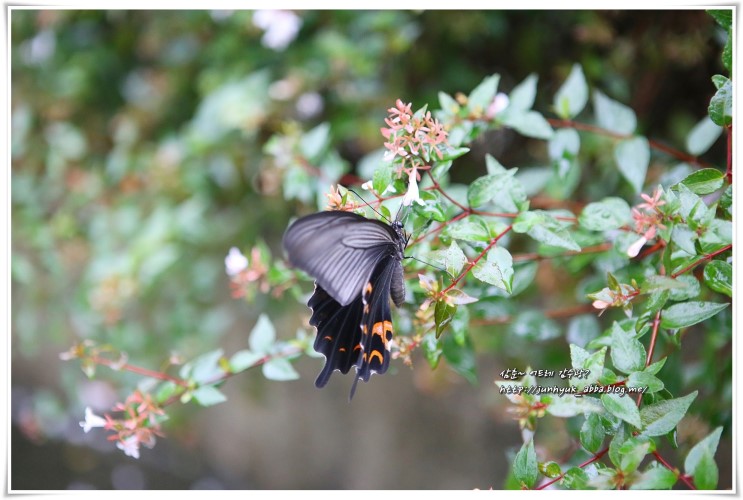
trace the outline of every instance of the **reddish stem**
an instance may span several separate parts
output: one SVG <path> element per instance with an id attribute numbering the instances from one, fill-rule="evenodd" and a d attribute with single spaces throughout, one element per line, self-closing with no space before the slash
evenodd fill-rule
<path id="1" fill-rule="evenodd" d="M 593 457 L 580 464 L 578 467 L 582 469 L 590 464 L 599 460 L 608 452 L 609 448 L 607 447 L 594 455 Z M 543 484 L 536 488 L 536 490 L 541 490 L 557 482 L 563 478 L 567 472 L 567 471 L 557 477 Z"/>
<path id="2" fill-rule="evenodd" d="M 658 461 L 668 469 L 675 473 L 679 472 L 672 466 L 656 451 L 654 451 L 653 454 Z M 688 476 L 683 474 L 679 474 L 678 477 L 681 480 L 691 489 L 695 490 L 697 489 L 693 483 L 692 479 Z"/>
<path id="3" fill-rule="evenodd" d="M 701 263 L 710 260 L 716 256 L 723 253 L 732 248 L 732 244 L 730 244 L 716 251 L 706 255 L 689 265 L 676 272 L 671 274 L 671 278 L 675 278 L 683 274 L 692 269 Z"/>
<path id="4" fill-rule="evenodd" d="M 458 277 L 454 279 L 450 285 L 440 293 L 440 296 L 443 296 L 450 290 L 471 271 L 474 266 L 486 255 L 491 248 L 495 246 L 500 239 L 512 229 L 512 225 L 509 225 L 506 229 L 497 236 L 491 240 L 491 241 L 486 247 L 466 268 Z"/>
<path id="5" fill-rule="evenodd" d="M 99 356 L 92 356 L 90 359 L 97 364 L 103 365 L 115 370 L 124 370 L 160 380 L 172 382 L 180 386 L 185 387 L 189 384 L 184 380 L 174 377 L 164 373 L 151 370 L 126 363 L 122 364 Z"/>

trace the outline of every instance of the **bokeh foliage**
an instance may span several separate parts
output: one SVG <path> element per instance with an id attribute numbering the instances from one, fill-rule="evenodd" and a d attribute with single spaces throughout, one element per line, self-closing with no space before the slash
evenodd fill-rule
<path id="1" fill-rule="evenodd" d="M 306 11 L 298 38 L 282 51 L 263 46 L 251 12 L 61 11 L 14 11 L 11 18 L 12 120 L 12 268 L 14 373 L 28 373 L 36 361 L 86 337 L 113 346 L 141 364 L 156 366 L 173 350 L 187 359 L 214 349 L 236 327 L 246 336 L 250 328 L 236 323 L 223 264 L 226 252 L 234 244 L 246 249 L 262 240 L 279 256 L 278 241 L 290 216 L 322 207 L 329 184 L 370 180 L 383 139 L 379 132 L 387 110 L 396 98 L 437 109 L 440 93 L 470 92 L 488 75 L 500 73 L 499 87 L 510 91 L 532 73 L 539 79 L 533 108 L 562 115 L 552 97 L 578 64 L 593 87 L 628 105 L 637 114 L 637 131 L 682 147 L 693 126 L 704 116 L 715 89 L 709 77 L 726 71 L 720 57 L 725 35 L 705 12 L 502 12 Z M 500 336 L 489 335 L 487 327 L 472 331 L 478 352 L 502 355 L 505 365 L 553 366 L 566 364 L 565 341 L 584 344 L 600 333 L 593 316 L 579 316 L 562 323 L 539 317 L 530 311 L 570 305 L 606 285 L 598 279 L 586 283 L 564 272 L 578 273 L 588 260 L 558 258 L 552 271 L 531 262 L 518 268 L 519 278 L 538 280 L 519 303 L 488 299 L 472 306 L 472 314 L 512 317 Z M 619 195 L 631 200 L 642 188 L 625 182 L 603 137 L 581 134 L 581 163 L 591 175 L 581 177 L 569 152 L 575 138 L 565 130 L 549 146 L 506 130 L 481 136 L 450 176 L 465 185 L 485 174 L 486 152 L 507 166 L 520 166 L 527 192 L 570 205 Z M 732 359 L 720 365 L 716 357 L 729 346 L 729 310 L 705 323 L 706 335 L 693 341 L 699 355 L 690 361 L 670 357 L 667 368 L 685 376 L 665 386 L 676 395 L 692 384 L 702 392 L 696 411 L 704 430 L 731 426 L 729 382 Z M 75 366 L 46 367 L 64 376 L 36 405 L 39 425 L 51 438 L 65 435 L 52 422 L 79 418 L 81 403 Z M 650 163 L 646 183 L 674 184 L 692 172 L 686 164 Z M 292 304 L 261 293 L 252 296 L 244 323 L 266 310 L 278 316 Z M 718 166 L 726 163 L 721 140 L 704 157 Z M 323 167 L 315 180 L 298 162 L 300 157 Z M 567 173 L 556 181 L 548 173 L 559 167 Z M 607 257 L 603 266 L 609 271 L 617 264 Z M 122 386 L 136 381 L 122 374 Z M 555 168 L 556 156 L 568 159 Z"/>

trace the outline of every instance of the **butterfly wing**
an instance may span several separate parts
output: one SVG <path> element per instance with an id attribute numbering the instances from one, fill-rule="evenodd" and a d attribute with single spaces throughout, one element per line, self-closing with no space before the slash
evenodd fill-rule
<path id="1" fill-rule="evenodd" d="M 362 318 L 363 306 L 361 295 L 348 306 L 342 306 L 323 289 L 316 285 L 315 291 L 307 305 L 314 311 L 310 319 L 310 325 L 317 327 L 317 333 L 314 344 L 314 349 L 326 357 L 325 365 L 315 382 L 315 386 L 320 388 L 326 385 L 333 371 L 338 370 L 345 374 L 356 364 L 360 353 L 361 330 L 360 326 Z"/>
<path id="2" fill-rule="evenodd" d="M 361 296 L 363 305 L 361 323 L 360 356 L 357 362 L 357 376 L 351 391 L 353 397 L 358 380 L 368 381 L 372 373 L 382 374 L 387 371 L 391 355 L 390 346 L 393 336 L 393 329 L 390 305 L 390 294 L 394 276 L 399 272 L 402 273 L 401 261 L 393 257 L 389 257 L 380 262 L 370 280 L 365 286 Z"/>
<path id="3" fill-rule="evenodd" d="M 309 323 L 317 328 L 317 334 L 314 345 L 316 351 L 325 355 L 326 364 L 314 383 L 318 388 L 323 387 L 328 381 L 333 371 L 338 370 L 345 374 L 350 370 L 351 366 L 356 366 L 356 377 L 351 393 L 352 398 L 358 380 L 368 381 L 372 373 L 384 373 L 388 369 L 390 357 L 390 344 L 393 332 L 390 302 L 390 292 L 394 275 L 402 269 L 400 261 L 393 257 L 388 257 L 378 264 L 362 292 L 350 305 L 342 306 L 320 287 L 316 286 L 315 292 L 308 303 L 313 312 Z"/>
<path id="4" fill-rule="evenodd" d="M 286 231 L 283 241 L 284 248 L 291 263 L 314 277 L 318 285 L 342 306 L 348 305 L 360 296 L 363 286 L 369 281 L 374 270 L 382 259 L 398 251 L 397 235 L 389 225 L 350 212 L 336 211 L 324 211 L 298 219 Z"/>

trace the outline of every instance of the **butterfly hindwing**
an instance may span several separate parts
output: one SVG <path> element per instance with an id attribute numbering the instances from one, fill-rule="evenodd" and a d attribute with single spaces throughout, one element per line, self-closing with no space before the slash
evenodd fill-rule
<path id="1" fill-rule="evenodd" d="M 361 296 L 347 306 L 342 306 L 317 285 L 315 291 L 307 305 L 314 311 L 310 319 L 310 325 L 317 327 L 317 333 L 314 344 L 314 349 L 326 357 L 325 365 L 315 382 L 316 387 L 320 388 L 326 385 L 333 371 L 338 370 L 345 374 L 355 365 L 359 357 L 361 336 L 360 324 L 362 319 L 363 306 Z"/>

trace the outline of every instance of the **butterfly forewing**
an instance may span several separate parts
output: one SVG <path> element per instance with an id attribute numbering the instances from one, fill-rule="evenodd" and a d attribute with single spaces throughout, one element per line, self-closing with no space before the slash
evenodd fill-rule
<path id="1" fill-rule="evenodd" d="M 306 216 L 294 222 L 285 232 L 283 244 L 291 263 L 305 271 L 316 279 L 317 283 L 343 306 L 348 305 L 360 295 L 362 288 L 369 280 L 373 271 L 380 260 L 398 250 L 397 236 L 390 226 L 377 221 L 371 220 L 351 212 L 327 211 Z"/>

